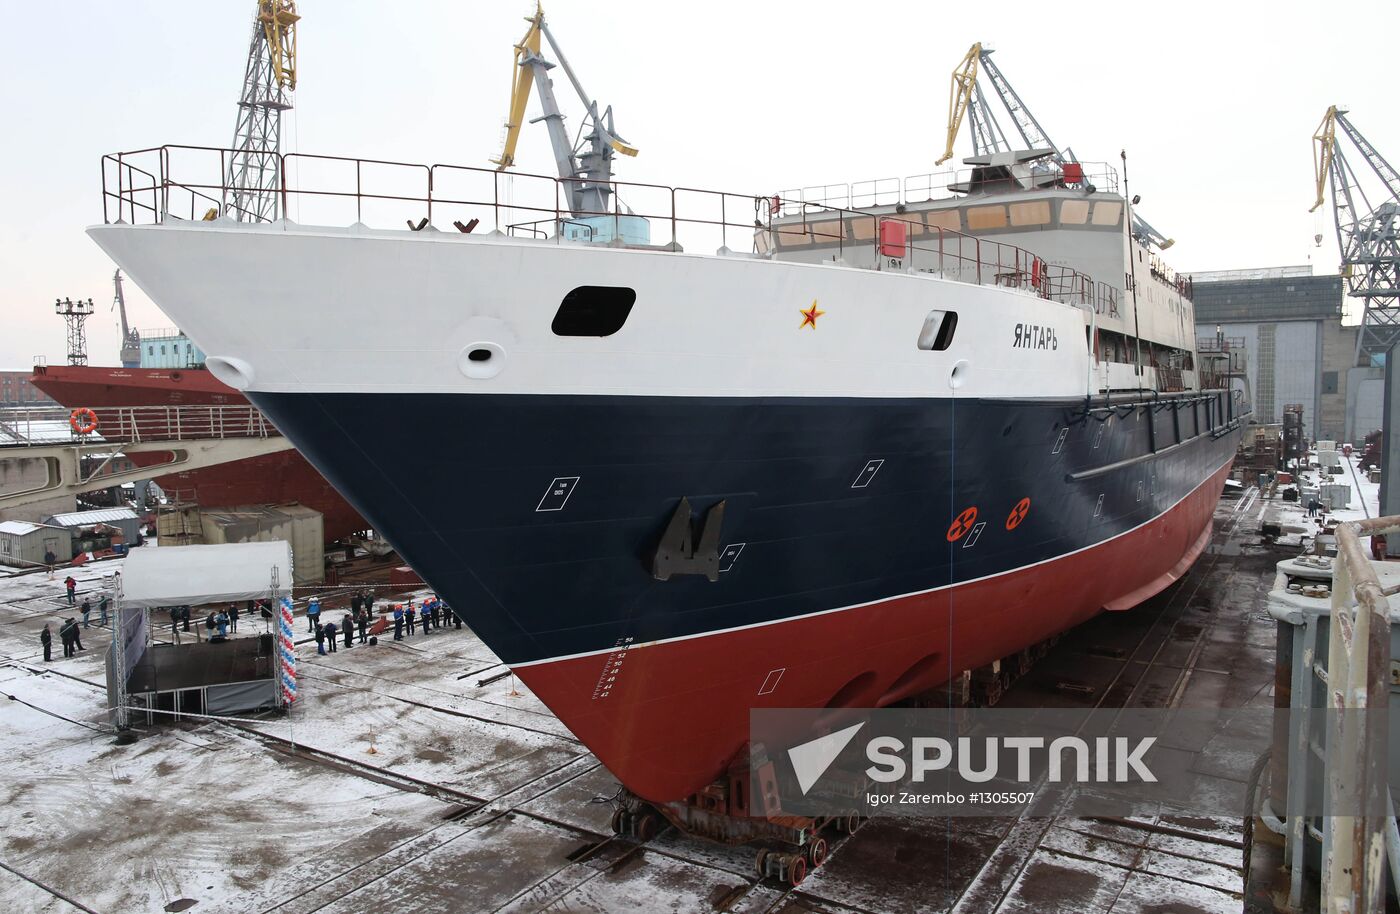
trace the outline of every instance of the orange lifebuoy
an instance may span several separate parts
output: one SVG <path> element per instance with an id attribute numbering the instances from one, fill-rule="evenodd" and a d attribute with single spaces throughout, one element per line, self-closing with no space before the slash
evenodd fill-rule
<path id="1" fill-rule="evenodd" d="M 86 435 L 96 430 L 99 424 L 97 415 L 92 409 L 84 407 L 73 410 L 70 416 L 70 425 L 75 432 L 81 435 Z"/>

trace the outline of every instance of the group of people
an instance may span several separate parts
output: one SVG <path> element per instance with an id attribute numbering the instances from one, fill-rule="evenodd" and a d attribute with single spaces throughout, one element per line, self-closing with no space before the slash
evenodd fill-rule
<path id="1" fill-rule="evenodd" d="M 70 574 L 63 581 L 67 606 L 78 608 L 81 614 L 81 622 L 75 617 L 68 617 L 58 624 L 58 633 L 62 644 L 64 657 L 71 657 L 85 649 L 81 642 L 81 630 L 93 626 L 92 614 L 94 610 L 91 597 L 84 596 L 79 606 L 77 598 L 77 580 Z M 108 626 L 111 603 L 110 595 L 104 591 L 98 599 L 96 609 L 98 616 L 96 623 L 99 627 Z M 45 662 L 50 662 L 52 658 L 53 627 L 51 623 L 45 623 L 39 637 Z"/>
<path id="2" fill-rule="evenodd" d="M 444 624 L 451 624 L 455 622 L 457 628 L 461 629 L 461 621 L 439 597 L 431 596 L 423 601 L 420 607 L 416 607 L 411 599 L 402 604 L 397 604 L 393 607 L 394 641 L 404 640 L 406 630 L 407 635 L 413 635 L 420 625 L 424 635 Z"/>
<path id="3" fill-rule="evenodd" d="M 247 600 L 242 609 L 237 602 L 230 602 L 226 607 L 211 609 L 207 614 L 203 624 L 206 638 L 211 641 L 225 640 L 229 635 L 237 632 L 240 619 L 244 617 L 252 618 L 257 613 L 264 619 L 272 619 L 272 602 L 267 599 Z M 187 605 L 168 606 L 172 629 L 172 635 L 176 643 L 180 643 L 181 632 L 191 633 L 191 607 Z"/>
<path id="4" fill-rule="evenodd" d="M 370 590 L 361 590 L 351 595 L 349 611 L 342 614 L 339 620 L 322 621 L 323 611 L 319 598 L 313 597 L 307 607 L 308 632 L 314 635 L 319 655 L 336 651 L 342 641 L 345 648 L 353 648 L 357 634 L 359 644 L 376 643 L 369 631 L 375 620 L 374 609 L 376 597 Z M 462 628 L 462 622 L 440 598 L 433 594 L 416 606 L 412 599 L 392 606 L 394 640 L 399 641 L 421 629 L 425 634 L 446 624 Z M 270 620 L 274 617 L 273 603 L 269 599 L 247 600 L 244 608 L 233 602 L 208 612 L 203 624 L 208 641 L 220 641 L 237 632 L 240 619 L 259 613 L 263 619 Z M 71 616 L 58 627 L 66 658 L 83 649 L 80 638 L 80 629 L 90 627 L 93 608 L 90 598 L 84 598 L 81 604 L 81 625 Z M 180 643 L 182 633 L 191 633 L 191 605 L 168 606 L 173 641 Z M 110 597 L 104 592 L 97 603 L 98 626 L 107 626 L 109 619 Z M 52 630 L 47 623 L 40 635 L 45 661 L 51 660 Z M 77 606 L 77 581 L 70 575 L 64 582 L 69 606 Z"/>
<path id="5" fill-rule="evenodd" d="M 65 658 L 75 656 L 77 652 L 85 649 L 81 642 L 81 627 L 74 617 L 68 617 L 59 627 L 58 632 L 61 640 Z M 50 624 L 46 623 L 41 631 L 40 636 L 44 662 L 51 662 L 52 634 Z"/>

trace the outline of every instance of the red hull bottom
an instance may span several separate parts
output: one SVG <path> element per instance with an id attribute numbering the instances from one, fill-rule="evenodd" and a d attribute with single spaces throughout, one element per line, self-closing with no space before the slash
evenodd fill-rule
<path id="1" fill-rule="evenodd" d="M 1229 468 L 1228 463 L 1170 510 L 1154 520 L 1115 539 L 1033 567 L 932 592 L 761 626 L 630 648 L 606 697 L 594 698 L 612 654 L 597 654 L 520 666 L 515 671 L 625 786 L 644 799 L 662 803 L 682 799 L 721 776 L 747 743 L 751 708 L 876 707 L 937 687 L 962 670 L 982 666 L 1089 620 L 1107 607 L 1122 608 L 1146 600 L 1181 576 L 1208 542 L 1214 509 Z"/>

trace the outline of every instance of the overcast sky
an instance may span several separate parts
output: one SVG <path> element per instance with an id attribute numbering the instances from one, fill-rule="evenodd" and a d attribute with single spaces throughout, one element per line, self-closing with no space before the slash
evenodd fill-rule
<path id="1" fill-rule="evenodd" d="M 974 40 L 995 48 L 999 65 L 1056 142 L 1088 161 L 1115 160 L 1125 147 L 1142 215 L 1177 242 L 1167 259 L 1183 272 L 1314 262 L 1318 273 L 1337 269 L 1330 210 L 1309 214 L 1313 191 L 1310 137 L 1329 103 L 1349 105 L 1353 121 L 1392 162 L 1400 163 L 1393 60 L 1400 2 L 1015 3 L 855 2 L 553 0 L 545 7 L 552 28 L 587 89 L 615 109 L 618 129 L 642 154 L 619 162 L 619 179 L 760 193 L 798 186 L 927 173 L 944 145 L 948 74 Z M 16 0 L 3 0 L 11 15 L 0 41 L 7 123 L 0 183 L 0 368 L 25 368 L 37 354 L 62 362 L 64 331 L 51 306 L 55 297 L 93 297 L 99 310 L 88 326 L 91 362 L 116 364 L 119 334 L 110 306 L 112 265 L 82 230 L 100 219 L 100 155 L 169 143 L 224 146 L 231 140 L 253 13 L 253 0 L 74 2 L 47 6 L 41 30 Z M 479 166 L 496 154 L 507 106 L 512 52 L 532 3 L 416 0 L 299 0 L 299 88 L 284 130 L 285 150 Z M 517 159 L 525 171 L 548 173 L 554 167 L 543 125 L 527 126 Z M 170 322 L 128 283 L 128 305 L 138 327 L 166 327 Z M 578 108 L 563 78 L 556 87 L 575 127 Z M 965 132 L 957 155 L 971 154 Z"/>

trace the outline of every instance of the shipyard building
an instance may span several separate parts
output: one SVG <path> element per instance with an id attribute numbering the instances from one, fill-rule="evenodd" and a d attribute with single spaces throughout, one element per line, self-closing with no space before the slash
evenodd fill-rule
<path id="1" fill-rule="evenodd" d="M 1344 292 L 1340 275 L 1314 275 L 1311 264 L 1270 268 L 1233 270 L 1193 274 L 1198 336 L 1207 337 L 1217 331 L 1227 338 L 1243 340 L 1248 354 L 1248 370 L 1256 422 L 1266 424 L 1280 423 L 1286 406 L 1297 403 L 1303 407 L 1303 428 L 1308 439 L 1359 440 L 1381 425 L 1383 371 L 1377 368 L 1356 367 L 1357 326 L 1344 326 L 1341 321 Z"/>

